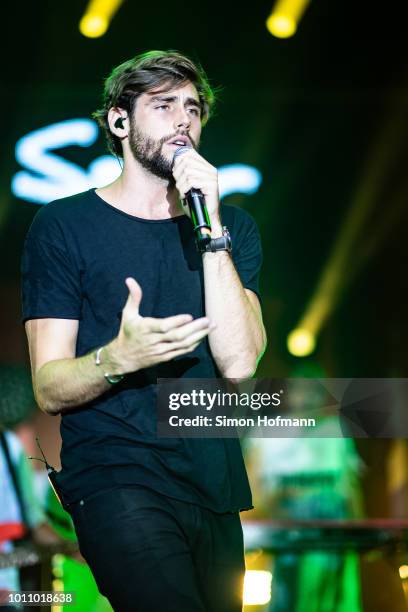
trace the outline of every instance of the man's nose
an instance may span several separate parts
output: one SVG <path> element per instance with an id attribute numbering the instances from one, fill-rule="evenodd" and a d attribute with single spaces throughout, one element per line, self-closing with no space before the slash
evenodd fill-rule
<path id="1" fill-rule="evenodd" d="M 175 121 L 175 127 L 178 128 L 182 127 L 187 128 L 189 128 L 191 123 L 191 119 L 188 114 L 185 108 L 180 108 L 176 114 Z"/>

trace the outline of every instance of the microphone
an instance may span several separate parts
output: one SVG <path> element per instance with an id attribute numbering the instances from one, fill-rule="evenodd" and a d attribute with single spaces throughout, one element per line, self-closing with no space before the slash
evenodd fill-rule
<path id="1" fill-rule="evenodd" d="M 184 198 L 188 205 L 197 243 L 203 247 L 211 241 L 211 226 L 205 202 L 205 197 L 200 189 L 192 188 L 185 194 Z M 173 159 L 173 165 L 176 158 L 193 147 L 186 145 L 176 149 Z"/>

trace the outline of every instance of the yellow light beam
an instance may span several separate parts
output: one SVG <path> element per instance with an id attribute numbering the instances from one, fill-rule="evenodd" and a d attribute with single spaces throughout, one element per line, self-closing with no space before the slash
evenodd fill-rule
<path id="1" fill-rule="evenodd" d="M 341 295 L 348 283 L 350 278 L 354 277 L 354 270 L 359 266 L 359 261 L 355 258 L 357 240 L 361 235 L 368 218 L 376 202 L 377 195 L 381 190 L 400 150 L 403 143 L 402 116 L 391 112 L 389 117 L 382 127 L 373 147 L 372 152 L 365 165 L 360 183 L 341 228 L 337 239 L 319 280 L 316 289 L 305 310 L 304 314 L 292 332 L 288 335 L 288 348 L 293 355 L 289 339 L 301 331 L 303 335 L 307 334 L 316 339 L 322 328 L 338 303 Z M 314 345 L 310 351 L 297 356 L 304 356 L 313 351 Z M 382 203 L 388 207 L 390 203 Z"/>
<path id="2" fill-rule="evenodd" d="M 271 13 L 267 19 L 266 24 L 268 31 L 277 38 L 287 38 L 294 35 L 298 27 L 300 21 L 306 9 L 310 2 L 310 0 L 277 0 L 273 8 Z"/>
<path id="3" fill-rule="evenodd" d="M 90 0 L 84 14 L 79 23 L 79 29 L 82 34 L 87 37 L 92 38 L 100 37 L 105 34 L 114 16 L 125 0 Z"/>

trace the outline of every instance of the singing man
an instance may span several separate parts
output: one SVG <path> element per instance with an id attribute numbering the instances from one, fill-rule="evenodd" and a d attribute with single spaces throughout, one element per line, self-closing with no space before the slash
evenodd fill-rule
<path id="1" fill-rule="evenodd" d="M 199 152 L 200 135 L 213 110 L 215 96 L 202 67 L 175 51 L 148 51 L 115 67 L 105 83 L 102 106 L 94 115 L 106 135 L 111 152 L 122 160 L 122 173 L 113 183 L 47 204 L 37 213 L 26 238 L 22 264 L 23 317 L 28 338 L 35 395 L 40 409 L 51 415 L 61 414 L 62 452 L 58 482 L 76 529 L 81 552 L 88 563 L 100 589 L 117 612 L 237 612 L 242 609 L 244 554 L 240 511 L 252 508 L 251 494 L 238 439 L 173 439 L 157 437 L 156 386 L 157 378 L 251 378 L 267 343 L 259 299 L 258 278 L 262 255 L 258 228 L 250 215 L 239 208 L 220 204 L 217 171 Z M 186 195 L 193 189 L 202 191 L 211 227 L 211 241 L 198 249 Z"/>

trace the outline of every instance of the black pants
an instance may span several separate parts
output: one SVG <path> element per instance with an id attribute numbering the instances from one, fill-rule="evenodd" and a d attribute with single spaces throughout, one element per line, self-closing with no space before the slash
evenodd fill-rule
<path id="1" fill-rule="evenodd" d="M 169 498 L 143 487 L 126 487 L 97 494 L 73 505 L 70 509 L 78 538 L 80 550 L 90 567 L 101 593 L 107 597 L 116 612 L 240 612 L 242 608 L 242 591 L 245 566 L 244 561 L 242 529 L 238 513 L 216 514 L 198 506 Z"/>

